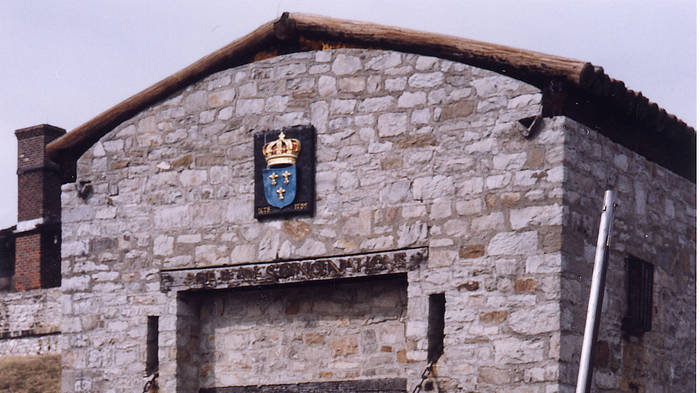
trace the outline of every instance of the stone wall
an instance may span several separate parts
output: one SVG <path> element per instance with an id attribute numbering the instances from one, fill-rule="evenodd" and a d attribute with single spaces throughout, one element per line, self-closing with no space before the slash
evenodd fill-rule
<path id="1" fill-rule="evenodd" d="M 400 375 L 412 389 L 426 365 L 428 298 L 432 293 L 446 293 L 445 352 L 435 368 L 442 391 L 503 391 L 554 392 L 559 386 L 560 258 L 564 168 L 564 119 L 546 119 L 539 133 L 528 141 L 521 136 L 518 120 L 540 113 L 541 93 L 527 84 L 487 71 L 439 59 L 382 51 L 341 49 L 276 57 L 217 73 L 135 116 L 102 138 L 78 161 L 78 181 L 90 181 L 94 194 L 81 200 L 74 185 L 63 185 L 63 292 L 70 307 L 63 312 L 63 391 L 132 392 L 142 388 L 146 356 L 146 317 L 159 315 L 160 386 L 167 391 L 187 391 L 186 370 L 178 368 L 177 355 L 198 339 L 194 317 L 196 310 L 187 293 L 159 292 L 159 271 L 357 254 L 427 246 L 428 262 L 407 273 L 405 324 L 405 373 Z M 258 223 L 253 217 L 253 132 L 310 122 L 318 130 L 315 217 Z M 305 380 L 335 381 L 338 375 L 324 375 L 311 366 Z M 307 370 L 302 361 L 292 381 L 277 380 L 278 384 L 298 382 Z M 229 329 L 235 331 L 243 321 L 231 320 Z M 211 294 L 212 299 L 225 299 L 225 294 Z"/>
<path id="2" fill-rule="evenodd" d="M 360 378 L 392 378 L 405 375 L 406 353 L 405 330 L 406 304 L 406 282 L 404 278 L 311 285 L 302 287 L 292 286 L 275 289 L 240 290 L 207 296 L 201 307 L 200 353 L 202 366 L 200 372 L 200 386 L 206 388 L 217 387 L 311 382 L 319 380 L 350 380 Z"/>
<path id="3" fill-rule="evenodd" d="M 695 385 L 695 359 L 696 205 L 696 185 L 628 150 L 575 121 L 567 119 L 563 125 L 566 143 L 565 202 L 562 287 L 561 392 L 574 392 L 600 216 L 605 188 L 614 188 L 618 205 L 615 211 L 612 242 L 598 344 L 595 353 L 597 367 L 594 376 L 594 390 L 600 392 L 691 392 Z M 638 337 L 622 333 L 621 323 L 627 307 L 625 259 L 632 255 L 655 265 L 651 330 Z"/>
<path id="4" fill-rule="evenodd" d="M 6 292 L 0 293 L 0 357 L 7 356 L 42 355 L 59 353 L 60 315 L 62 310 L 60 288 L 44 289 L 23 292 Z"/>

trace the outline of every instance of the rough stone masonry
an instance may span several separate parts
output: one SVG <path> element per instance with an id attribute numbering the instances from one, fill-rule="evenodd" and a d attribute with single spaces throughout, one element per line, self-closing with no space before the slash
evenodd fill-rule
<path id="1" fill-rule="evenodd" d="M 623 259 L 631 253 L 657 264 L 655 330 L 640 339 L 621 336 L 619 327 L 625 296 L 623 285 L 608 286 L 601 336 L 601 366 L 594 376 L 598 391 L 690 391 L 694 377 L 693 356 L 680 359 L 694 344 L 695 326 L 691 319 L 678 326 L 678 313 L 693 313 L 695 191 L 695 185 L 565 117 L 546 118 L 532 139 L 521 137 L 519 120 L 538 115 L 542 109 L 542 92 L 523 82 L 474 67 L 435 58 L 381 50 L 336 49 L 279 56 L 218 72 L 134 116 L 96 142 L 78 161 L 78 182 L 90 182 L 94 193 L 82 197 L 73 183 L 62 186 L 63 229 L 60 342 L 63 392 L 132 392 L 142 390 L 147 354 L 147 318 L 158 316 L 159 385 L 164 393 L 257 386 L 403 379 L 411 390 L 426 367 L 429 294 L 445 293 L 444 351 L 432 377 L 442 392 L 510 391 L 539 393 L 572 392 L 602 190 L 612 184 L 621 194 L 609 282 L 623 282 Z M 253 132 L 299 124 L 312 124 L 317 130 L 316 211 L 314 217 L 260 222 L 253 218 Z M 296 286 L 254 286 L 248 289 L 160 288 L 163 271 L 198 271 L 232 265 L 253 268 L 256 264 L 407 250 L 425 248 L 428 256 L 417 267 L 395 274 Z M 633 366 L 637 363 L 660 365 L 658 371 L 644 372 Z"/>

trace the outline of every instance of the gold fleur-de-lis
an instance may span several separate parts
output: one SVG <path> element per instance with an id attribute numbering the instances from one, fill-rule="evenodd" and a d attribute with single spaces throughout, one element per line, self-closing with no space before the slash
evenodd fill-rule
<path id="1" fill-rule="evenodd" d="M 284 184 L 289 184 L 289 178 L 292 174 L 285 170 L 285 172 L 281 174 L 284 178 Z"/>
<path id="2" fill-rule="evenodd" d="M 280 187 L 275 191 L 278 193 L 280 201 L 284 199 L 284 193 L 287 191 L 281 187 Z"/>
<path id="3" fill-rule="evenodd" d="M 271 181 L 271 185 L 275 185 L 277 184 L 276 180 L 279 176 L 275 173 L 273 171 L 273 173 L 268 176 L 268 177 Z"/>

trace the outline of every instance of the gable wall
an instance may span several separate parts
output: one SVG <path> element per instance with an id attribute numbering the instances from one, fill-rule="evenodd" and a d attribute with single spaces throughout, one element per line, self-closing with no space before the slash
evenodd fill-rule
<path id="1" fill-rule="evenodd" d="M 545 120 L 541 131 L 530 141 L 521 137 L 518 120 L 540 112 L 540 92 L 522 82 L 472 67 L 432 58 L 381 51 L 346 49 L 281 56 L 214 74 L 133 118 L 105 136 L 78 161 L 79 180 L 90 180 L 93 194 L 81 200 L 73 184 L 63 186 L 63 302 L 74 306 L 64 313 L 62 324 L 63 376 L 63 391 L 129 392 L 141 388 L 146 356 L 146 316 L 160 316 L 160 381 L 163 391 L 175 391 L 176 373 L 204 383 L 182 358 L 183 348 L 198 350 L 195 336 L 182 334 L 207 327 L 197 326 L 202 310 L 172 292 L 160 293 L 159 270 L 255 263 L 422 247 L 428 247 L 428 261 L 407 273 L 403 345 L 391 346 L 391 364 L 397 364 L 411 389 L 425 366 L 428 294 L 446 293 L 445 353 L 436 366 L 441 386 L 448 391 L 482 389 L 500 391 L 524 387 L 534 392 L 553 391 L 558 385 L 560 260 L 564 142 L 563 119 Z M 253 218 L 253 132 L 310 122 L 317 128 L 316 213 L 314 217 L 260 223 Z M 301 367 L 280 383 L 370 378 L 366 375 L 320 374 Z M 341 362 L 334 352 L 320 351 L 318 356 Z M 198 387 L 181 385 L 179 391 Z"/>

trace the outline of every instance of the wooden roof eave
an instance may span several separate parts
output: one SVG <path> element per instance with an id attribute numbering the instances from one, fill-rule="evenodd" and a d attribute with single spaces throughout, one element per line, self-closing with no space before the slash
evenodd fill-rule
<path id="1" fill-rule="evenodd" d="M 620 83 L 606 76 L 602 69 L 582 61 L 446 35 L 422 32 L 414 30 L 305 14 L 285 13 L 277 20 L 266 23 L 247 35 L 206 56 L 185 68 L 132 96 L 54 141 L 47 146 L 47 154 L 64 169 L 64 181 L 72 181 L 75 177 L 75 161 L 105 134 L 148 107 L 167 98 L 181 89 L 218 71 L 287 53 L 336 48 L 367 48 L 399 51 L 437 57 L 467 64 L 494 71 L 542 87 L 551 80 L 561 80 L 595 98 L 601 96 L 614 99 L 623 105 L 630 100 L 636 107 L 639 100 L 628 90 L 620 91 Z M 684 132 L 695 137 L 695 132 L 674 116 L 670 121 L 678 128 L 689 129 Z"/>

